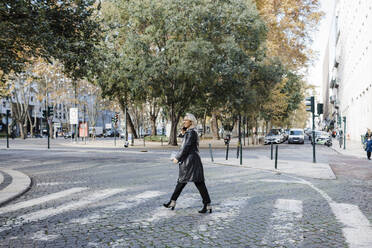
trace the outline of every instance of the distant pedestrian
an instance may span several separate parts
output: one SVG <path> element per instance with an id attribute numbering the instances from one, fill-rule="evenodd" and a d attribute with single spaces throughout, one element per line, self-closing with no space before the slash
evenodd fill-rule
<path id="1" fill-rule="evenodd" d="M 367 141 L 366 148 L 367 156 L 368 160 L 371 160 L 372 144 L 372 137 L 369 137 Z"/>
<path id="2" fill-rule="evenodd" d="M 367 138 L 372 138 L 372 131 L 368 128 L 367 127 L 367 131 L 365 135 L 365 140 L 369 139 Z"/>
<path id="3" fill-rule="evenodd" d="M 340 148 L 342 148 L 344 136 L 343 138 L 343 132 L 341 129 L 339 132 L 339 144 Z"/>
<path id="4" fill-rule="evenodd" d="M 199 140 L 197 132 L 195 128 L 197 122 L 195 116 L 191 114 L 186 114 L 183 121 L 183 127 L 180 135 L 183 139 L 181 147 L 179 151 L 173 160 L 174 164 L 179 164 L 179 175 L 178 179 L 177 184 L 169 202 L 163 204 L 164 207 L 174 209 L 176 205 L 176 202 L 183 189 L 188 182 L 193 182 L 199 191 L 203 201 L 203 208 L 198 212 L 201 213 L 212 212 L 212 209 L 210 205 L 211 201 L 205 183 L 203 167 L 199 153 L 198 146 L 199 148 Z"/>

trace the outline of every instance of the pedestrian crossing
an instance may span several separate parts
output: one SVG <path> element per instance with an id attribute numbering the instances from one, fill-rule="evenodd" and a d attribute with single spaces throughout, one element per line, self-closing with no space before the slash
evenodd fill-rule
<path id="1" fill-rule="evenodd" d="M 196 222 L 192 223 L 188 231 L 191 240 L 205 239 L 205 237 L 216 238 L 224 233 L 225 227 L 230 229 L 234 222 L 244 216 L 244 212 L 249 211 L 249 206 L 255 197 L 248 196 L 226 197 L 218 203 L 218 199 L 213 200 L 213 214 L 200 215 L 196 212 L 201 206 L 201 199 L 198 193 L 186 193 L 182 195 L 177 203 L 176 210 L 172 211 L 163 207 L 159 203 L 160 199 L 167 201 L 167 192 L 150 190 L 141 192 L 133 192 L 127 188 L 92 189 L 85 187 L 74 187 L 54 193 L 8 205 L 0 208 L 0 221 L 5 219 L 4 223 L 0 222 L 0 234 L 13 229 L 20 228 L 25 225 L 43 221 L 58 215 L 66 215 L 73 211 L 81 211 L 81 212 L 98 202 L 106 202 L 100 209 L 88 211 L 86 215 L 80 213 L 79 218 L 68 219 L 65 224 L 67 229 L 71 226 L 93 224 L 104 218 L 115 218 L 115 212 L 146 206 L 147 210 L 140 218 L 128 216 L 129 222 L 119 227 L 125 230 L 136 227 L 153 229 L 165 222 L 171 222 L 177 219 L 177 223 L 183 218 L 196 218 Z M 262 222 L 267 223 L 266 232 L 262 232 L 261 245 L 274 245 L 280 247 L 300 247 L 304 239 L 303 221 L 305 205 L 310 203 L 299 199 L 293 199 L 277 198 L 273 203 L 270 216 L 263 216 Z M 329 210 L 333 213 L 333 217 L 342 227 L 339 231 L 343 236 L 349 248 L 363 248 L 372 247 L 372 229 L 370 221 L 356 205 L 345 203 L 336 203 L 322 191 L 322 193 L 330 199 Z M 50 242 L 59 238 L 61 234 L 55 233 L 45 233 L 38 230 L 27 237 L 32 240 Z M 110 244 L 119 247 L 128 241 L 120 238 Z M 8 214 L 22 212 L 13 219 L 7 219 Z M 53 202 L 57 206 L 49 207 L 48 202 Z M 279 183 L 289 183 L 292 181 L 283 181 Z M 31 210 L 37 206 L 39 210 Z"/>

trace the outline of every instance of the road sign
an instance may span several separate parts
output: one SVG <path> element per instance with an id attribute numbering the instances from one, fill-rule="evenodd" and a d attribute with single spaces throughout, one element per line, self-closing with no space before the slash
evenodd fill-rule
<path id="1" fill-rule="evenodd" d="M 70 108 L 70 124 L 78 124 L 78 108 Z"/>

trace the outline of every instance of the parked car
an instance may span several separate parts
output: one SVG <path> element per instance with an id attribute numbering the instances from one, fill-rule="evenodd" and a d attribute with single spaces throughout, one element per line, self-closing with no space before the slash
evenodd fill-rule
<path id="1" fill-rule="evenodd" d="M 304 135 L 304 131 L 301 129 L 290 129 L 289 132 L 288 140 L 288 144 L 295 143 L 304 144 L 304 139 L 305 139 Z"/>
<path id="2" fill-rule="evenodd" d="M 106 130 L 106 131 L 103 136 L 104 138 L 109 137 L 114 137 L 114 135 L 117 137 L 119 137 L 119 132 L 116 130 Z"/>
<path id="3" fill-rule="evenodd" d="M 273 143 L 277 144 L 282 143 L 284 141 L 284 137 L 281 132 L 277 129 L 273 129 L 265 136 L 264 141 L 264 145 Z"/>
<path id="4" fill-rule="evenodd" d="M 64 134 L 64 138 L 66 139 L 70 138 L 74 138 L 74 133 L 72 132 L 68 132 Z"/>
<path id="5" fill-rule="evenodd" d="M 316 144 L 327 144 L 325 145 L 331 144 L 328 146 L 332 145 L 331 135 L 327 132 L 323 131 L 316 131 L 315 134 L 315 140 Z M 312 140 L 311 141 L 313 144 Z"/>

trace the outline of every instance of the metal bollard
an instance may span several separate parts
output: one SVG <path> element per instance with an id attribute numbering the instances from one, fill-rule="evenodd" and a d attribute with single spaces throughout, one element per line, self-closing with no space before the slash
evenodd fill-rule
<path id="1" fill-rule="evenodd" d="M 275 169 L 277 169 L 277 165 L 278 153 L 278 145 L 276 145 L 275 154 Z"/>
<path id="2" fill-rule="evenodd" d="M 143 145 L 145 148 L 145 135 L 143 138 Z"/>
<path id="3" fill-rule="evenodd" d="M 240 142 L 240 165 L 242 165 L 242 145 Z"/>
<path id="4" fill-rule="evenodd" d="M 163 146 L 163 140 L 161 136 L 161 146 Z"/>
<path id="5" fill-rule="evenodd" d="M 226 154 L 226 160 L 228 160 L 229 144 L 230 143 L 227 143 Z"/>
<path id="6" fill-rule="evenodd" d="M 273 143 L 271 143 L 271 160 L 273 160 Z"/>
<path id="7" fill-rule="evenodd" d="M 210 155 L 211 157 L 211 161 L 214 162 L 212 151 L 211 144 L 209 144 Z"/>

